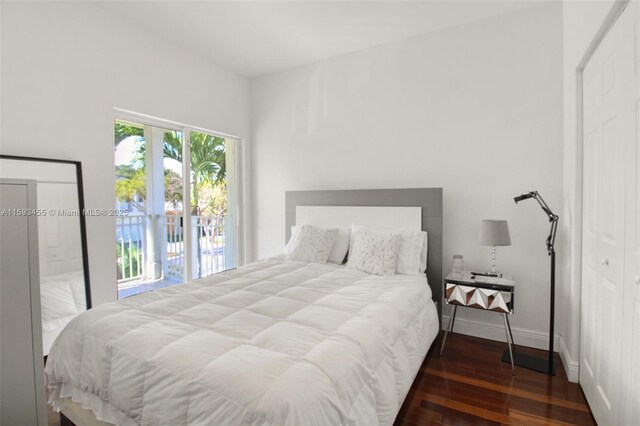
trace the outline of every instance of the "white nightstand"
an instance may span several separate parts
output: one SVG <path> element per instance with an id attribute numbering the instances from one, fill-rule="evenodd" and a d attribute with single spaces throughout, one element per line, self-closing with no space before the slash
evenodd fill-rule
<path id="1" fill-rule="evenodd" d="M 444 278 L 444 302 L 454 306 L 443 340 L 440 353 L 442 355 L 448 333 L 452 332 L 458 306 L 497 312 L 502 316 L 504 320 L 506 339 L 508 344 L 509 354 L 513 374 L 515 374 L 512 349 L 513 339 L 508 315 L 513 314 L 514 304 L 514 293 L 515 283 L 511 276 L 501 276 L 500 278 L 477 275 L 469 271 L 457 272 L 452 271 Z"/>

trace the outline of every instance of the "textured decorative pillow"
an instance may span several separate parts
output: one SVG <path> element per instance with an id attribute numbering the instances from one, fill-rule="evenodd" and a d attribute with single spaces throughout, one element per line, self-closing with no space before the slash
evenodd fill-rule
<path id="1" fill-rule="evenodd" d="M 351 230 L 348 228 L 337 228 L 337 236 L 327 261 L 333 263 L 339 264 L 343 264 L 349 249 Z"/>
<path id="2" fill-rule="evenodd" d="M 327 229 L 311 225 L 302 225 L 292 227 L 292 235 L 285 249 L 287 255 L 287 259 L 318 263 L 326 263 L 338 233 L 338 229 Z"/>
<path id="3" fill-rule="evenodd" d="M 400 243 L 400 236 L 396 233 L 384 231 L 376 231 L 353 227 L 351 233 L 351 241 L 347 266 L 349 268 L 376 275 L 394 275 L 396 267 L 396 258 Z"/>

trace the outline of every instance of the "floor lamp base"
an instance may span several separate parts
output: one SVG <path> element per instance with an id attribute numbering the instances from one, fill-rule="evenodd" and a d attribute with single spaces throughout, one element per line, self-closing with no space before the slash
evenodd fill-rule
<path id="1" fill-rule="evenodd" d="M 514 351 L 513 356 L 514 364 L 519 366 L 539 372 L 556 376 L 556 363 L 554 358 L 553 360 L 551 373 L 548 369 L 549 367 L 548 359 L 544 358 L 541 358 L 521 353 L 515 352 Z M 508 349 L 503 353 L 502 360 L 503 362 L 510 363 L 510 359 Z"/>

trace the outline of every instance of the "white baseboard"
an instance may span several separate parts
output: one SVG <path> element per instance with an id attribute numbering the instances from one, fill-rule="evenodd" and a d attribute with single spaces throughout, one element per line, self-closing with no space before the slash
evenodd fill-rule
<path id="1" fill-rule="evenodd" d="M 496 341 L 506 342 L 506 336 L 503 324 L 492 324 L 464 319 L 457 316 L 454 325 L 454 333 L 456 333 L 478 337 Z M 511 328 L 515 344 L 538 349 L 548 350 L 548 334 L 541 332 L 527 329 L 512 327 Z M 442 319 L 442 328 L 445 330 L 449 322 L 449 316 L 443 314 Z M 558 352 L 558 336 L 556 335 L 554 339 L 554 350 Z"/>
<path id="2" fill-rule="evenodd" d="M 560 337 L 559 342 L 559 353 L 569 381 L 574 383 L 578 383 L 579 379 L 579 363 L 571 357 L 571 355 L 562 337 Z"/>
<path id="3" fill-rule="evenodd" d="M 506 343 L 506 336 L 503 324 L 492 324 L 464 319 L 457 316 L 454 325 L 454 333 L 468 335 Z M 542 332 L 511 326 L 513 337 L 516 345 L 545 350 L 548 350 L 548 334 Z M 572 358 L 568 349 L 563 339 L 556 334 L 554 337 L 554 351 L 559 353 L 561 359 L 569 381 L 574 383 L 578 382 L 579 374 L 579 363 Z M 445 330 L 449 322 L 449 316 L 443 314 L 442 319 L 442 329 Z"/>

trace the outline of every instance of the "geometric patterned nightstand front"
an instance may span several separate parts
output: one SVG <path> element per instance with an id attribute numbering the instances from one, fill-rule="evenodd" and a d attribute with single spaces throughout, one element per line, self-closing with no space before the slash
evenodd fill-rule
<path id="1" fill-rule="evenodd" d="M 513 338 L 508 316 L 514 312 L 515 293 L 514 295 L 515 284 L 511 277 L 504 276 L 499 278 L 476 275 L 469 271 L 457 272 L 451 271 L 444 280 L 444 303 L 454 306 L 443 339 L 440 354 L 442 355 L 448 334 L 453 332 L 457 310 L 458 306 L 496 312 L 503 317 L 512 370 L 515 375 L 512 350 Z"/>
<path id="2" fill-rule="evenodd" d="M 513 293 L 511 292 L 475 287 L 470 287 L 465 285 L 453 283 L 446 283 L 445 299 L 445 303 L 459 305 L 474 308 L 500 312 L 509 314 L 513 314 Z"/>
<path id="3" fill-rule="evenodd" d="M 496 278 L 492 277 L 474 276 L 471 272 L 465 271 L 461 273 L 457 272 L 450 272 L 446 277 L 444 281 L 445 285 L 445 303 L 479 309 L 494 311 L 509 314 L 513 314 L 514 302 L 514 281 L 509 277 Z"/>

